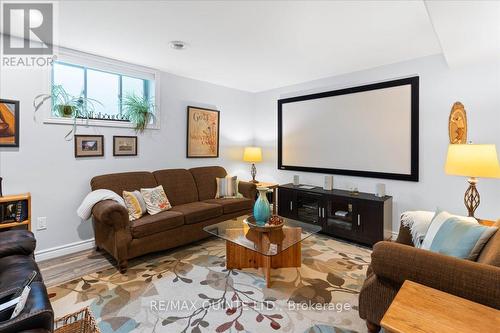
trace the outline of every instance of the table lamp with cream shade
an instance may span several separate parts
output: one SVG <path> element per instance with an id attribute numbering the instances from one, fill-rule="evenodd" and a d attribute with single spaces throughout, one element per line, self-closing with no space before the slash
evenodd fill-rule
<path id="1" fill-rule="evenodd" d="M 446 174 L 464 176 L 468 177 L 469 187 L 465 193 L 464 200 L 465 205 L 468 211 L 469 216 L 474 217 L 474 213 L 480 202 L 480 196 L 476 186 L 477 182 L 477 178 L 481 177 L 492 178 L 500 178 L 500 167 L 495 144 L 449 144 L 445 168 Z"/>
<path id="2" fill-rule="evenodd" d="M 246 162 L 251 162 L 252 164 L 251 171 L 252 179 L 251 183 L 257 183 L 259 182 L 255 180 L 255 178 L 257 171 L 255 165 L 256 162 L 261 162 L 262 160 L 262 151 L 260 147 L 247 147 L 244 149 L 243 160 Z"/>

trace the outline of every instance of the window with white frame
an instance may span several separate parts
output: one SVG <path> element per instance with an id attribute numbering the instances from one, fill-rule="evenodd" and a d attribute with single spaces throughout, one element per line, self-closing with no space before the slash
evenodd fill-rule
<path id="1" fill-rule="evenodd" d="M 156 93 L 158 75 L 153 71 L 142 67 L 108 59 L 86 54 L 82 55 L 73 53 L 63 56 L 54 61 L 52 67 L 51 84 L 52 88 L 57 87 L 72 98 L 83 97 L 93 102 L 92 107 L 85 115 L 78 117 L 90 121 L 90 125 L 117 126 L 127 127 L 131 125 L 126 116 L 123 105 L 127 96 L 134 96 L 148 100 L 154 106 L 155 116 L 151 121 L 150 127 L 158 127 L 154 125 L 158 110 L 158 100 Z M 47 122 L 62 122 L 69 121 L 53 110 L 57 108 L 52 108 L 51 114 Z"/>

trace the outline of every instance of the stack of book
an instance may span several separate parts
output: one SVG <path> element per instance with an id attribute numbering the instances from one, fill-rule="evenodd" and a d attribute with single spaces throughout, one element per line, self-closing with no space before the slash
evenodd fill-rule
<path id="1" fill-rule="evenodd" d="M 3 223 L 21 222 L 25 221 L 28 217 L 28 200 L 20 200 L 18 201 L 0 203 L 0 224 Z"/>

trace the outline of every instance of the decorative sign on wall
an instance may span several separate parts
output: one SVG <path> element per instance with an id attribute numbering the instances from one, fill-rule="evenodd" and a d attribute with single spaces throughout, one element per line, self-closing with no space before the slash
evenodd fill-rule
<path id="1" fill-rule="evenodd" d="M 102 112 L 88 112 L 87 115 L 88 115 L 88 119 L 97 120 L 106 120 L 123 121 L 128 122 L 130 121 L 126 114 L 110 114 Z M 85 116 L 80 116 L 76 118 L 83 119 L 87 119 L 87 117 Z"/>
<path id="2" fill-rule="evenodd" d="M 0 147 L 19 147 L 19 101 L 0 99 Z"/>
<path id="3" fill-rule="evenodd" d="M 219 157 L 219 125 L 220 121 L 219 116 L 219 111 L 209 109 L 187 106 L 187 113 L 188 122 L 187 127 L 187 158 L 202 158 Z"/>
<path id="4" fill-rule="evenodd" d="M 467 121 L 466 112 L 463 104 L 459 102 L 455 102 L 452 107 L 449 118 L 449 139 L 451 144 L 467 144 Z"/>

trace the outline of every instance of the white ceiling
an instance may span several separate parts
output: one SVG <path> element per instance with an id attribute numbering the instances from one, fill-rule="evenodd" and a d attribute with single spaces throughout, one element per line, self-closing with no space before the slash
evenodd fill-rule
<path id="1" fill-rule="evenodd" d="M 500 1 L 425 1 L 436 32 L 440 39 L 443 52 L 448 63 L 451 67 L 462 66 L 471 63 L 496 60 L 500 59 Z"/>
<path id="2" fill-rule="evenodd" d="M 458 1 L 454 2 L 422 1 L 64 1 L 59 3 L 57 17 L 57 33 L 62 46 L 152 67 L 172 73 L 252 92 L 261 91 L 293 84 L 444 52 L 449 63 L 460 63 L 472 59 L 481 59 L 499 50 L 499 4 Z M 173 50 L 167 45 L 170 40 L 182 40 L 189 43 L 189 48 L 182 51 Z"/>

